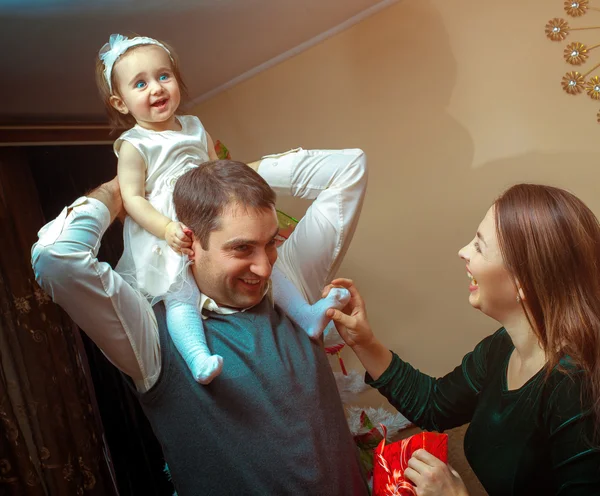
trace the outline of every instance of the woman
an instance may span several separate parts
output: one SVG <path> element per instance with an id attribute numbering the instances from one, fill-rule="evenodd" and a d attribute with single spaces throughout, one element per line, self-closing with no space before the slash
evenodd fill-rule
<path id="1" fill-rule="evenodd" d="M 600 416 L 600 226 L 595 216 L 580 200 L 564 190 L 540 185 L 522 184 L 509 188 L 492 206 L 479 226 L 475 238 L 459 252 L 471 280 L 469 301 L 471 305 L 502 324 L 502 328 L 482 341 L 463 358 L 462 365 L 444 377 L 436 379 L 419 372 L 390 351 L 373 336 L 366 315 L 365 305 L 351 280 L 335 279 L 331 285 L 347 287 L 353 296 L 345 314 L 337 310 L 328 310 L 343 338 L 356 354 L 367 371 L 366 382 L 377 389 L 407 418 L 423 429 L 441 431 L 470 422 L 464 441 L 465 453 L 474 471 L 490 495 L 600 495 L 600 456 L 597 423 Z M 458 474 L 429 453 L 419 450 L 411 459 L 404 476 L 416 484 L 418 495 L 466 495 L 467 491 Z"/>

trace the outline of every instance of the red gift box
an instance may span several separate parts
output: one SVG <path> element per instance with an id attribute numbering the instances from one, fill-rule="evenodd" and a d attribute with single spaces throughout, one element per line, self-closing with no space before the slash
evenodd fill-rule
<path id="1" fill-rule="evenodd" d="M 415 450 L 424 449 L 447 464 L 447 434 L 423 432 L 385 446 L 385 437 L 375 450 L 374 457 L 373 482 L 373 496 L 401 496 L 416 495 L 416 488 L 411 482 L 404 478 L 404 471 L 408 466 L 408 462 Z"/>

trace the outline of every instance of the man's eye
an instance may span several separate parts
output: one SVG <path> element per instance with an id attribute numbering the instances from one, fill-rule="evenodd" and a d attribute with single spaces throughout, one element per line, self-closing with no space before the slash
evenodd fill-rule
<path id="1" fill-rule="evenodd" d="M 233 249 L 237 252 L 244 252 L 248 250 L 249 248 L 249 246 L 247 245 L 240 245 L 238 246 L 237 246 Z"/>

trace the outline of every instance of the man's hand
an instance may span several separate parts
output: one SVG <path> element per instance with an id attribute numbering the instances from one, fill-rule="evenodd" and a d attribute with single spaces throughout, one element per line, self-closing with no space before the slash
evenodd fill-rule
<path id="1" fill-rule="evenodd" d="M 105 204 L 110 213 L 111 224 L 117 217 L 123 222 L 125 218 L 126 214 L 121 196 L 118 180 L 116 175 L 112 180 L 101 185 L 86 195 L 90 198 L 93 198 L 98 200 Z"/>
<path id="2" fill-rule="evenodd" d="M 165 239 L 170 247 L 176 252 L 181 254 L 190 256 L 193 255 L 192 244 L 192 233 L 190 229 L 181 222 L 173 221 L 165 227 Z"/>
<path id="3" fill-rule="evenodd" d="M 404 477 L 415 483 L 417 496 L 436 496 L 440 495 L 449 496 L 468 496 L 468 492 L 460 476 L 453 468 L 425 450 L 421 449 L 414 452 L 408 463 L 408 467 L 404 473 Z"/>

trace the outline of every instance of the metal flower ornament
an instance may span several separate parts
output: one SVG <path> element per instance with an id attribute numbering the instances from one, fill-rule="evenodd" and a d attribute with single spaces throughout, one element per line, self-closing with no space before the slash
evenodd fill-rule
<path id="1" fill-rule="evenodd" d="M 599 7 L 592 6 L 589 0 L 566 0 L 563 5 L 565 14 L 573 19 L 571 24 L 565 19 L 556 17 L 549 20 L 545 26 L 545 33 L 548 39 L 554 42 L 563 42 L 575 31 L 581 31 L 600 30 L 600 25 L 578 26 L 579 19 L 591 11 L 600 12 L 600 0 Z M 562 78 L 561 85 L 564 91 L 570 95 L 585 94 L 595 101 L 600 101 L 600 76 L 592 74 L 600 69 L 600 63 L 597 63 L 585 72 L 576 70 L 567 71 Z M 570 41 L 563 50 L 563 57 L 566 63 L 572 66 L 584 66 L 590 58 L 590 52 L 600 47 L 600 43 L 591 45 L 578 41 Z M 597 120 L 600 124 L 600 110 L 597 114 Z"/>

